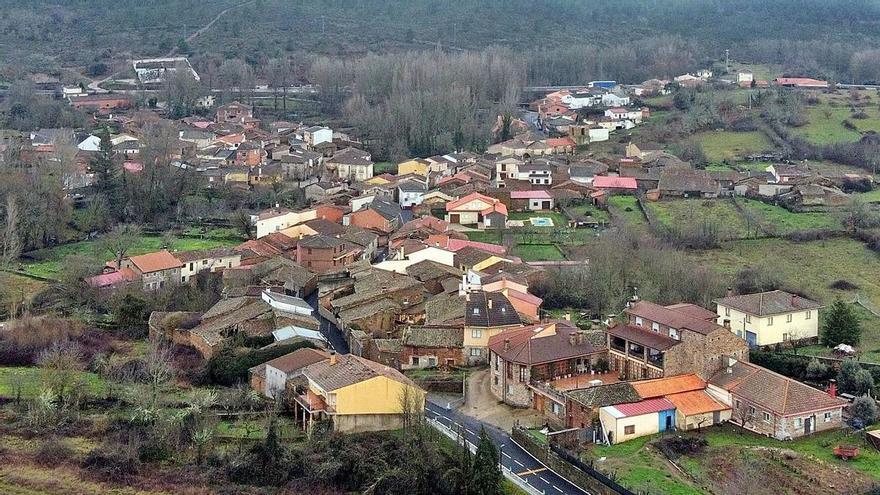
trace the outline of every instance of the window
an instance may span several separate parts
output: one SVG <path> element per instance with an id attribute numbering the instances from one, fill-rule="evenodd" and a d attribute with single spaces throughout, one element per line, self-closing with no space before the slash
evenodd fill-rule
<path id="1" fill-rule="evenodd" d="M 473 308 L 473 314 L 475 315 L 479 315 L 480 311 L 479 313 L 479 308 Z"/>
<path id="2" fill-rule="evenodd" d="M 773 324 L 773 317 L 768 317 L 767 320 L 767 324 L 768 326 L 772 326 Z"/>
<path id="3" fill-rule="evenodd" d="M 411 364 L 415 366 L 418 366 L 419 364 L 419 357 L 415 356 L 412 356 L 411 360 Z"/>
<path id="4" fill-rule="evenodd" d="M 724 314 L 729 317 L 730 315 L 730 308 L 726 307 L 724 309 Z"/>
<path id="5" fill-rule="evenodd" d="M 762 414 L 764 422 L 770 422 L 771 418 L 771 416 L 769 413 L 765 412 Z"/>
<path id="6" fill-rule="evenodd" d="M 831 422 L 832 418 L 832 412 L 826 412 L 825 414 L 824 412 L 823 422 Z"/>
<path id="7" fill-rule="evenodd" d="M 190 271 L 194 270 L 194 264 L 192 261 L 189 265 L 189 269 Z"/>
<path id="8" fill-rule="evenodd" d="M 745 321 L 748 323 L 752 322 L 751 321 L 751 315 L 748 315 L 748 313 L 745 317 Z"/>
<path id="9" fill-rule="evenodd" d="M 307 248 L 307 254 L 312 254 L 312 248 Z"/>
<path id="10" fill-rule="evenodd" d="M 797 428 L 801 428 L 803 425 L 803 419 L 799 418 L 796 418 L 794 421 L 794 426 Z"/>
<path id="11" fill-rule="evenodd" d="M 526 382 L 527 368 L 526 366 L 520 366 L 519 369 L 519 382 Z"/>
<path id="12" fill-rule="evenodd" d="M 805 312 L 805 319 L 811 319 L 811 310 L 810 312 L 809 310 Z"/>
<path id="13" fill-rule="evenodd" d="M 635 434 L 635 426 L 633 425 L 629 425 L 624 427 L 624 434 L 629 435 Z"/>
<path id="14" fill-rule="evenodd" d="M 756 413 L 756 409 L 752 406 L 749 406 L 748 411 L 750 415 L 754 415 Z"/>
<path id="15" fill-rule="evenodd" d="M 553 414 L 558 415 L 561 413 L 561 406 L 557 403 L 554 402 L 552 405 L 552 410 Z"/>
<path id="16" fill-rule="evenodd" d="M 741 403 L 739 399 L 735 399 L 734 402 L 734 407 L 737 409 L 739 409 L 741 405 Z"/>
<path id="17" fill-rule="evenodd" d="M 203 260 L 203 266 L 206 266 L 208 264 L 208 260 Z"/>
<path id="18" fill-rule="evenodd" d="M 669 331 L 669 336 L 674 339 L 677 340 L 679 340 L 679 334 L 677 330 L 678 329 L 670 328 Z"/>
<path id="19" fill-rule="evenodd" d="M 788 314 L 787 316 L 786 314 L 786 321 L 787 323 L 791 323 L 793 319 L 793 315 L 792 314 Z"/>
<path id="20" fill-rule="evenodd" d="M 659 333 L 660 329 L 660 327 L 658 323 L 654 322 L 652 324 L 652 329 L 655 333 Z"/>
<path id="21" fill-rule="evenodd" d="M 472 338 L 477 339 L 481 338 L 482 336 L 482 330 L 478 329 L 473 329 L 472 332 Z"/>
<path id="22" fill-rule="evenodd" d="M 496 376 L 494 378 L 494 384 L 497 385 L 499 384 L 499 378 L 500 377 Z"/>
<path id="23" fill-rule="evenodd" d="M 783 333 L 783 342 L 788 341 L 789 339 L 789 334 L 787 333 Z"/>
<path id="24" fill-rule="evenodd" d="M 428 360 L 428 366 L 431 367 L 436 367 L 437 363 L 436 360 L 437 359 L 433 357 L 429 357 Z"/>
<path id="25" fill-rule="evenodd" d="M 477 348 L 471 348 L 470 353 L 470 355 L 474 357 L 478 357 L 481 356 L 481 349 Z"/>

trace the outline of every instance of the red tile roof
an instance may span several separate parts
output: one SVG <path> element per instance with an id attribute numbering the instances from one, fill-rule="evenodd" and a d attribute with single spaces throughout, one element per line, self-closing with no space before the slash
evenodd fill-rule
<path id="1" fill-rule="evenodd" d="M 134 271 L 129 268 L 123 268 L 120 270 L 87 278 L 87 282 L 91 287 L 100 288 L 109 287 L 127 282 L 133 281 L 138 279 L 138 275 Z"/>
<path id="2" fill-rule="evenodd" d="M 710 396 L 703 389 L 675 394 L 664 397 L 670 402 L 675 405 L 676 409 L 684 415 L 689 416 L 730 409 L 731 408 L 717 401 Z"/>
<path id="3" fill-rule="evenodd" d="M 177 268 L 183 266 L 182 262 L 166 250 L 159 251 L 142 255 L 129 257 L 129 261 L 133 264 L 143 273 L 148 273 Z"/>
<path id="4" fill-rule="evenodd" d="M 593 187 L 599 188 L 618 189 L 630 189 L 634 190 L 637 189 L 637 183 L 636 178 L 632 177 L 601 176 L 596 176 L 593 180 Z"/>
<path id="5" fill-rule="evenodd" d="M 567 137 L 555 138 L 551 138 L 546 140 L 547 144 L 552 147 L 569 146 L 576 146 L 576 144 L 572 138 L 565 136 Z"/>
<path id="6" fill-rule="evenodd" d="M 526 191 L 511 191 L 510 195 L 511 199 L 552 199 L 552 197 L 548 191 L 544 190 L 530 190 Z"/>
<path id="7" fill-rule="evenodd" d="M 629 417 L 655 413 L 662 411 L 671 410 L 675 409 L 675 405 L 668 400 L 663 398 L 657 398 L 634 403 L 620 404 L 613 406 L 616 409 L 622 414 L 622 417 Z"/>
<path id="8" fill-rule="evenodd" d="M 446 205 L 446 211 L 452 211 L 474 200 L 479 200 L 489 205 L 493 205 L 499 202 L 497 199 L 475 192 L 454 201 L 448 202 Z M 484 208 L 480 208 L 480 210 L 484 210 Z"/>
<path id="9" fill-rule="evenodd" d="M 644 399 L 656 398 L 679 393 L 688 392 L 705 389 L 707 383 L 694 374 L 687 374 L 655 379 L 637 381 L 631 383 L 638 394 Z"/>

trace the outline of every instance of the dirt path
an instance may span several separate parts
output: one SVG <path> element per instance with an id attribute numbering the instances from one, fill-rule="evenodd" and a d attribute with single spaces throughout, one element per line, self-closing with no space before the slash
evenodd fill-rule
<path id="1" fill-rule="evenodd" d="M 510 431 L 517 420 L 525 426 L 537 426 L 544 423 L 543 415 L 532 409 L 514 408 L 500 402 L 492 393 L 490 389 L 491 375 L 489 369 L 472 372 L 468 378 L 468 389 L 465 404 L 459 409 L 462 413 L 498 427 L 505 431 Z"/>
<path id="2" fill-rule="evenodd" d="M 232 10 L 245 6 L 254 2 L 256 0 L 249 0 L 230 7 L 220 12 L 210 21 L 205 25 L 186 38 L 185 41 L 188 43 L 196 38 L 212 27 L 220 18 Z M 172 57 L 177 53 L 178 47 L 176 46 L 167 53 L 165 57 Z"/>

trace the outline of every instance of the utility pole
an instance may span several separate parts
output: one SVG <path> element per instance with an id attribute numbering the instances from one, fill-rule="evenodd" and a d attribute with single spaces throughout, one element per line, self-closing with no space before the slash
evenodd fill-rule
<path id="1" fill-rule="evenodd" d="M 728 74 L 730 70 L 729 61 L 729 49 L 725 49 L 726 67 L 726 71 Z"/>

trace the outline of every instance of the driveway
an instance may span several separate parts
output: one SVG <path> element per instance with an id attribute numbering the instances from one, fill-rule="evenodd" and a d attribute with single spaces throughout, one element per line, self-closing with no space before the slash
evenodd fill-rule
<path id="1" fill-rule="evenodd" d="M 518 421 L 522 425 L 529 427 L 543 425 L 545 421 L 539 412 L 529 408 L 514 408 L 503 403 L 493 395 L 490 389 L 491 374 L 489 368 L 470 373 L 468 380 L 468 388 L 465 402 L 459 411 L 470 417 L 497 427 L 504 431 L 511 431 L 514 423 Z"/>

